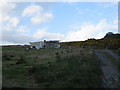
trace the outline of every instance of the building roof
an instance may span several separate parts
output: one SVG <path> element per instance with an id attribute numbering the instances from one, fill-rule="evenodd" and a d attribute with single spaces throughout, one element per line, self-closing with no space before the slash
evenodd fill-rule
<path id="1" fill-rule="evenodd" d="M 44 41 L 33 42 L 29 42 L 30 44 L 34 43 L 38 43 L 42 42 L 51 43 L 49 42 L 54 43 L 59 43 L 60 40 L 52 40 L 48 41 L 44 40 Z"/>

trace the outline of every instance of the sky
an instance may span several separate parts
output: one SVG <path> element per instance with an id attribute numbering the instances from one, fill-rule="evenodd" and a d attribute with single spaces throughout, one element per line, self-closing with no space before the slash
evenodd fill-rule
<path id="1" fill-rule="evenodd" d="M 1 17 L 0 19 L 0 23 L 2 26 L 2 37 L 0 40 L 0 44 L 4 45 L 23 44 L 28 44 L 29 42 L 33 42 L 45 40 L 61 40 L 61 42 L 68 41 L 83 41 L 88 39 L 91 38 L 99 39 L 104 37 L 108 32 L 118 33 L 118 3 L 116 2 L 4 2 L 1 4 L 0 2 L 0 8 L 2 12 L 0 12 Z"/>

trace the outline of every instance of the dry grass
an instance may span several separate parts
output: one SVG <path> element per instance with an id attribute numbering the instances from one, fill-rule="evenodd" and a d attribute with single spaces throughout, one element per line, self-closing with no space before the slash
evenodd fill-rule
<path id="1" fill-rule="evenodd" d="M 97 87 L 101 87 L 101 71 L 99 67 L 99 63 L 96 59 L 91 50 L 79 48 L 71 49 L 66 49 L 62 48 L 56 49 L 48 49 L 32 50 L 26 51 L 25 49 L 27 48 L 23 47 L 19 47 L 3 47 L 3 87 L 20 87 L 25 88 L 29 87 L 52 88 L 66 88 L 64 87 L 73 88 L 80 88 Z M 15 64 L 18 63 L 19 61 L 19 64 Z M 6 57 L 7 55 L 7 59 Z"/>

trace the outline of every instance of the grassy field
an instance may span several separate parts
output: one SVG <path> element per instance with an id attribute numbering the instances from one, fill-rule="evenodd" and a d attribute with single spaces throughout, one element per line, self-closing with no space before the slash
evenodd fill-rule
<path id="1" fill-rule="evenodd" d="M 101 71 L 99 62 L 96 57 L 93 53 L 92 50 L 88 49 L 79 48 L 69 49 L 62 48 L 56 49 L 48 49 L 32 50 L 26 51 L 26 47 L 18 46 L 13 46 L 11 47 L 3 47 L 2 50 L 2 72 L 3 74 L 2 79 L 3 79 L 2 83 L 4 88 L 13 88 L 17 87 L 22 88 L 90 88 L 90 87 L 94 88 L 98 88 L 102 87 L 102 73 Z"/>

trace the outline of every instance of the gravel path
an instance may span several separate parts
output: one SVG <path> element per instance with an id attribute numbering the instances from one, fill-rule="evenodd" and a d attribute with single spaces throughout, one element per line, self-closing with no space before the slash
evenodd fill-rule
<path id="1" fill-rule="evenodd" d="M 104 50 L 94 50 L 95 54 L 97 55 L 99 60 L 100 60 L 101 67 L 103 74 L 103 87 L 106 88 L 118 88 L 118 72 L 116 68 L 114 66 L 110 61 L 111 60 L 107 60 L 109 59 L 104 55 L 103 51 L 104 53 Z"/>

